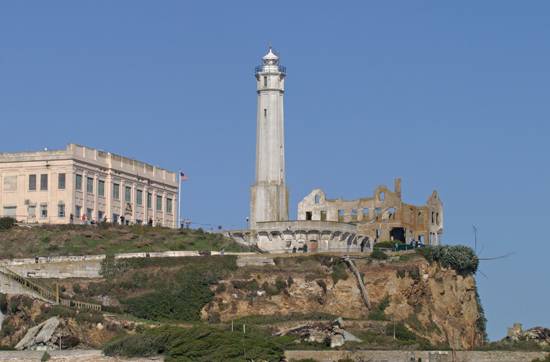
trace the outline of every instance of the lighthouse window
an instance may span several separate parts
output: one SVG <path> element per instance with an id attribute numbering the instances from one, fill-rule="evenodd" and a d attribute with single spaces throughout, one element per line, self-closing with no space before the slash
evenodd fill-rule
<path id="1" fill-rule="evenodd" d="M 267 78 L 265 75 L 263 78 L 264 83 L 264 87 L 267 87 Z"/>
<path id="2" fill-rule="evenodd" d="M 264 117 L 267 117 L 267 109 L 264 109 Z"/>

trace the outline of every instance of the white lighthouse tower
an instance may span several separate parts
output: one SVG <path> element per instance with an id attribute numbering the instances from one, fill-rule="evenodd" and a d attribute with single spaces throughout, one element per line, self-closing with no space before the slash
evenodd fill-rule
<path id="1" fill-rule="evenodd" d="M 285 154 L 284 131 L 284 83 L 287 69 L 279 64 L 279 58 L 270 47 L 268 52 L 262 59 L 262 65 L 256 67 L 255 75 L 257 82 L 257 132 L 256 155 L 256 176 L 255 183 L 251 188 L 251 202 L 250 229 L 256 229 L 258 222 L 271 221 L 288 221 L 288 193 L 285 181 Z"/>

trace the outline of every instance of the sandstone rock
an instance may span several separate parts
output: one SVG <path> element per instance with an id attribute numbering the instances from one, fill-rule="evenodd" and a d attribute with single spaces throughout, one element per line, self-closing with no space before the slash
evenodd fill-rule
<path id="1" fill-rule="evenodd" d="M 336 334 L 330 337 L 330 347 L 332 348 L 339 347 L 344 345 L 345 341 L 343 336 L 339 334 Z"/>

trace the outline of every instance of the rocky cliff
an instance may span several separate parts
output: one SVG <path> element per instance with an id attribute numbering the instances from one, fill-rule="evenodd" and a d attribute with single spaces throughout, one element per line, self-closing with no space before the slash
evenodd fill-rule
<path id="1" fill-rule="evenodd" d="M 201 310 L 203 319 L 227 321 L 252 316 L 285 316 L 298 314 L 305 316 L 322 313 L 357 320 L 375 319 L 391 325 L 397 322 L 435 346 L 450 346 L 467 349 L 480 345 L 484 336 L 482 311 L 478 302 L 474 276 L 463 276 L 449 268 L 443 268 L 437 263 L 430 263 L 420 256 L 411 255 L 391 261 L 355 260 L 356 265 L 364 281 L 372 307 L 370 311 L 361 296 L 358 281 L 338 257 L 281 258 L 275 259 L 275 265 L 271 266 L 241 268 L 229 277 L 224 279 L 213 289 L 216 297 Z"/>

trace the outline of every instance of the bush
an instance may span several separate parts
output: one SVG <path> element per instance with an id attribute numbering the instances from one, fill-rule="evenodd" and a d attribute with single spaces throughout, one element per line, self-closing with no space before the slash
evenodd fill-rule
<path id="1" fill-rule="evenodd" d="M 389 296 L 385 296 L 380 302 L 369 314 L 368 319 L 373 320 L 383 321 L 387 320 L 387 318 L 385 314 L 385 309 L 389 306 L 390 302 Z"/>
<path id="2" fill-rule="evenodd" d="M 6 314 L 7 312 L 8 307 L 7 296 L 6 294 L 0 293 L 0 311 L 2 314 Z"/>
<path id="3" fill-rule="evenodd" d="M 16 221 L 14 218 L 8 217 L 1 217 L 0 220 L 0 230 L 6 230 L 10 229 L 14 226 L 15 226 Z"/>
<path id="4" fill-rule="evenodd" d="M 375 249 L 379 249 L 381 248 L 394 250 L 396 244 L 404 244 L 400 241 L 383 241 L 381 242 L 375 243 L 373 247 Z"/>
<path id="5" fill-rule="evenodd" d="M 94 324 L 100 323 L 104 323 L 104 318 L 103 314 L 95 312 L 86 312 L 80 311 L 76 316 L 76 321 L 80 323 L 86 322 Z"/>
<path id="6" fill-rule="evenodd" d="M 429 263 L 437 262 L 441 267 L 454 269 L 458 273 L 464 276 L 474 274 L 476 273 L 479 263 L 479 259 L 471 248 L 466 246 L 447 246 L 437 246 L 421 248 L 417 249 L 417 252 L 421 254 Z"/>
<path id="7" fill-rule="evenodd" d="M 80 284 L 76 283 L 74 283 L 72 287 L 72 288 L 74 292 L 74 293 L 79 294 L 82 292 Z"/>
<path id="8" fill-rule="evenodd" d="M 331 276 L 333 280 L 334 284 L 335 284 L 340 280 L 347 280 L 348 276 L 347 272 L 347 268 L 344 262 L 340 261 L 332 266 L 332 271 Z"/>
<path id="9" fill-rule="evenodd" d="M 384 260 L 388 259 L 388 255 L 384 252 L 382 250 L 378 249 L 375 248 L 371 254 L 371 258 L 378 260 Z"/>
<path id="10" fill-rule="evenodd" d="M 178 361 L 247 361 L 251 360 L 278 361 L 283 357 L 284 349 L 290 344 L 291 338 L 287 337 L 272 337 L 259 332 L 243 334 L 239 332 L 230 332 L 210 327 L 195 327 L 190 329 L 172 328 L 162 328 L 131 336 L 127 336 L 109 343 L 104 348 L 104 354 L 111 356 L 140 357 L 148 357 L 160 354 L 166 354 L 167 360 Z"/>

